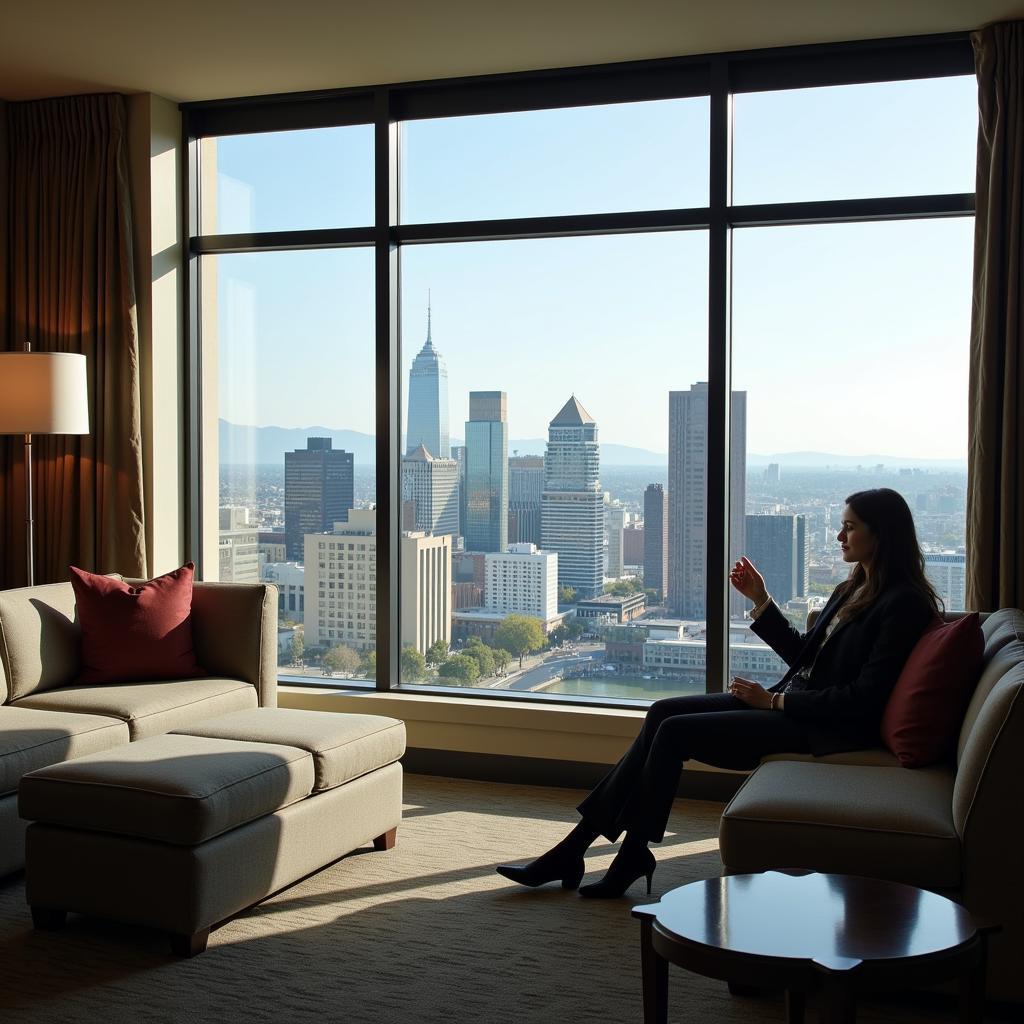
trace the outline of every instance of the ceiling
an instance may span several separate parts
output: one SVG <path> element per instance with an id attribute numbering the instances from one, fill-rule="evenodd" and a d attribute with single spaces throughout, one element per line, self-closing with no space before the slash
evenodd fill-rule
<path id="1" fill-rule="evenodd" d="M 578 65 L 773 46 L 958 31 L 1024 15 L 1024 0 L 569 0 L 297 0 L 7 0 L 0 0 L 0 97 L 17 100 L 95 91 L 150 92 L 178 101 L 285 92 Z"/>

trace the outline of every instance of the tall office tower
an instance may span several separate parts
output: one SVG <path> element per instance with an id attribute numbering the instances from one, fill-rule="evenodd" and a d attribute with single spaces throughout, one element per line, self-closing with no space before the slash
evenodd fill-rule
<path id="1" fill-rule="evenodd" d="M 219 510 L 219 533 L 218 537 L 219 571 L 219 582 L 259 583 L 259 533 L 257 527 L 250 523 L 249 508 L 222 506 Z"/>
<path id="2" fill-rule="evenodd" d="M 459 530 L 459 503 L 458 466 L 454 459 L 434 458 L 424 446 L 420 445 L 413 453 L 404 457 L 402 463 L 403 528 L 435 535 L 446 534 L 457 537 Z M 404 512 L 411 505 L 410 526 L 405 522 Z"/>
<path id="3" fill-rule="evenodd" d="M 438 640 L 451 641 L 452 587 L 452 537 L 447 534 L 432 537 L 417 531 L 402 534 L 400 547 L 401 575 L 400 643 L 402 647 L 413 647 L 423 654 Z"/>
<path id="4" fill-rule="evenodd" d="M 668 604 L 677 616 L 699 620 L 706 619 L 706 519 L 708 443 L 708 384 L 695 383 L 688 391 L 669 392 L 669 481 Z M 729 562 L 744 552 L 746 453 L 746 393 L 734 391 L 732 395 L 730 460 L 730 488 L 731 492 Z M 745 602 L 739 593 L 731 590 L 730 615 L 741 616 Z M 726 566 L 716 570 L 726 573 Z"/>
<path id="5" fill-rule="evenodd" d="M 550 423 L 545 460 L 545 487 L 542 499 L 542 548 L 558 554 L 558 585 L 572 587 L 580 598 L 593 598 L 603 590 L 603 545 L 604 523 L 603 496 L 599 482 L 600 459 L 597 424 L 576 399 L 572 397 Z"/>
<path id="6" fill-rule="evenodd" d="M 510 544 L 507 553 L 488 553 L 485 557 L 485 586 L 484 607 L 486 611 L 504 614 L 520 614 L 539 618 L 543 623 L 552 620 L 558 613 L 558 557 L 556 553 L 539 551 L 533 543 Z"/>
<path id="7" fill-rule="evenodd" d="M 642 570 L 644 561 L 644 524 L 635 522 L 627 525 L 623 532 L 623 560 L 626 567 L 638 568 Z"/>
<path id="8" fill-rule="evenodd" d="M 965 611 L 966 595 L 966 557 L 964 552 L 946 552 L 930 552 L 925 554 L 925 573 L 944 603 L 946 611 Z"/>
<path id="9" fill-rule="evenodd" d="M 337 522 L 330 533 L 315 532 L 304 537 L 305 594 L 304 633 L 306 646 L 328 648 L 343 644 L 360 651 L 372 650 L 376 643 L 376 510 L 360 509 L 349 512 L 347 522 Z"/>
<path id="10" fill-rule="evenodd" d="M 514 456 L 509 458 L 509 543 L 530 543 L 539 546 L 541 537 L 541 504 L 544 487 L 544 460 L 542 456 Z"/>
<path id="11" fill-rule="evenodd" d="M 459 494 L 459 535 L 465 536 L 466 483 L 465 472 L 466 462 L 465 458 L 466 450 L 465 445 L 451 447 L 451 457 L 456 462 L 458 470 Z"/>
<path id="12" fill-rule="evenodd" d="M 767 589 L 777 603 L 782 604 L 798 596 L 805 596 L 801 591 L 800 570 L 801 566 L 800 549 L 800 533 L 806 534 L 799 524 L 803 517 L 784 514 L 746 515 L 746 554 L 764 577 Z"/>
<path id="13" fill-rule="evenodd" d="M 810 539 L 810 531 L 806 515 L 797 515 L 797 570 L 794 597 L 809 597 Z"/>
<path id="14" fill-rule="evenodd" d="M 765 481 L 769 484 L 778 484 L 780 481 L 780 466 L 776 463 L 770 463 L 765 470 Z"/>
<path id="15" fill-rule="evenodd" d="M 607 551 L 606 576 L 612 579 L 620 579 L 624 573 L 624 532 L 628 518 L 628 511 L 625 506 L 618 503 L 612 503 L 605 506 L 605 526 L 607 538 Z"/>
<path id="16" fill-rule="evenodd" d="M 668 497 L 662 485 L 655 483 L 647 486 L 644 495 L 644 588 L 657 591 L 659 599 L 664 599 L 666 594 L 668 571 Z"/>
<path id="17" fill-rule="evenodd" d="M 447 459 L 450 455 L 448 392 L 448 379 L 446 366 L 442 358 L 432 345 L 431 330 L 431 313 L 428 305 L 427 337 L 424 345 L 411 364 L 409 380 L 406 454 L 411 454 L 422 444 L 436 457 Z"/>
<path id="18" fill-rule="evenodd" d="M 504 551 L 507 545 L 509 486 L 507 398 L 506 392 L 494 391 L 469 393 L 469 419 L 465 424 L 466 434 L 465 477 L 466 485 L 464 534 L 466 550 L 479 552 Z"/>
<path id="19" fill-rule="evenodd" d="M 333 450 L 331 438 L 309 437 L 306 448 L 285 453 L 285 539 L 288 560 L 301 561 L 304 557 L 304 536 L 309 534 L 331 531 L 335 522 L 344 522 L 354 504 L 354 456 L 344 450 Z"/>

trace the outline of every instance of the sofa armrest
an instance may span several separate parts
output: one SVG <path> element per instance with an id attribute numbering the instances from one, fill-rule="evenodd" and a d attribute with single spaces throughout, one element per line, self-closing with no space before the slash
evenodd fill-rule
<path id="1" fill-rule="evenodd" d="M 200 582 L 194 583 L 192 603 L 193 637 L 197 660 L 209 674 L 247 680 L 256 688 L 260 707 L 277 707 L 277 588 L 271 585 Z"/>

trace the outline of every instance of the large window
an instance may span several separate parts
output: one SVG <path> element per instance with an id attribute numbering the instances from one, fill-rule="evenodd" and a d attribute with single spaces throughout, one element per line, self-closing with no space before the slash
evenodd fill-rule
<path id="1" fill-rule="evenodd" d="M 910 500 L 934 580 L 951 608 L 962 607 L 968 334 L 976 99 L 966 36 L 670 61 L 186 107 L 191 202 L 195 455 L 192 537 L 205 578 L 268 580 L 280 588 L 279 658 L 284 679 L 336 686 L 440 687 L 503 699 L 628 702 L 723 688 L 729 671 L 772 682 L 783 668 L 749 631 L 748 606 L 725 586 L 728 561 L 743 551 L 758 563 L 795 623 L 844 576 L 833 538 L 845 495 L 868 486 L 894 486 Z"/>

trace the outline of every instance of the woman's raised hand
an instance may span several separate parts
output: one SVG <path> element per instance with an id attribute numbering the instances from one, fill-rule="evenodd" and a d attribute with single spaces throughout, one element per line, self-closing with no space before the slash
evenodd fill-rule
<path id="1" fill-rule="evenodd" d="M 763 577 L 749 560 L 744 555 L 734 565 L 729 575 L 731 585 L 756 606 L 764 602 L 768 596 Z"/>

